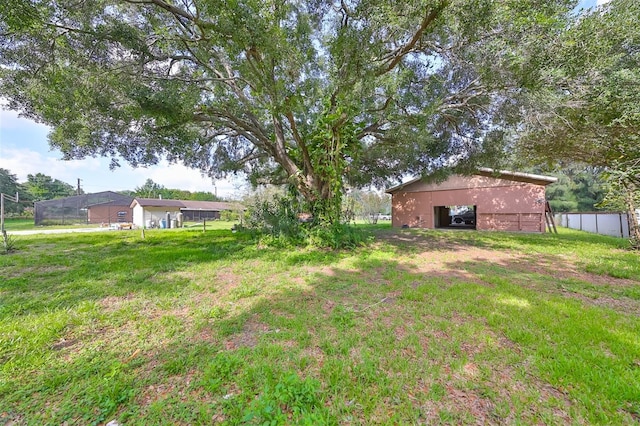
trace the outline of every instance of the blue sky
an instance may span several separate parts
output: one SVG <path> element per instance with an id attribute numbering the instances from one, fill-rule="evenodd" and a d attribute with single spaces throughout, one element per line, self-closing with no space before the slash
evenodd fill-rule
<path id="1" fill-rule="evenodd" d="M 242 181 L 223 180 L 213 181 L 207 177 L 203 177 L 198 171 L 179 165 L 171 165 L 165 162 L 159 165 L 145 168 L 132 168 L 123 161 L 121 167 L 113 171 L 109 170 L 109 160 L 102 158 L 90 158 L 82 160 L 64 161 L 60 160 L 62 155 L 59 151 L 50 149 L 47 139 L 48 127 L 18 116 L 17 112 L 0 109 L 0 168 L 8 169 L 17 176 L 19 181 L 26 181 L 28 174 L 43 173 L 75 186 L 78 178 L 82 179 L 81 185 L 85 192 L 132 189 L 143 184 L 149 178 L 166 187 L 194 191 L 204 191 L 215 192 L 222 197 L 238 197 L 241 192 Z M 590 8 L 606 2 L 608 0 L 580 0 L 577 10 Z"/>
<path id="2" fill-rule="evenodd" d="M 577 10 L 591 8 L 596 6 L 597 5 L 601 5 L 608 2 L 610 0 L 580 0 L 576 8 Z"/>
<path id="3" fill-rule="evenodd" d="M 50 149 L 47 138 L 49 127 L 21 117 L 14 111 L 0 110 L 0 168 L 8 169 L 11 173 L 17 176 L 20 182 L 26 181 L 28 174 L 42 173 L 76 186 L 78 178 L 82 179 L 81 186 L 85 192 L 93 192 L 130 189 L 143 185 L 148 178 L 168 188 L 176 188 L 186 190 L 216 192 L 219 196 L 228 197 L 240 196 L 242 181 L 222 180 L 213 181 L 207 177 L 203 177 L 200 172 L 180 165 L 171 165 L 165 162 L 159 165 L 145 168 L 133 168 L 121 161 L 122 166 L 113 171 L 109 170 L 109 159 L 101 158 L 90 158 L 82 160 L 63 161 L 61 151 Z"/>
<path id="4" fill-rule="evenodd" d="M 597 1 L 595 0 L 581 0 L 578 5 L 577 7 L 578 11 L 579 9 L 583 9 L 590 8 L 596 5 Z"/>

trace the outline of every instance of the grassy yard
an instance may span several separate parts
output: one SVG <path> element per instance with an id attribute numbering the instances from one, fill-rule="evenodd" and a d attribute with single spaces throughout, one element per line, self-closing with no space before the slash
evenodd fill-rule
<path id="1" fill-rule="evenodd" d="M 33 219 L 5 219 L 5 229 L 8 231 L 33 230 L 36 229 L 63 229 L 82 228 L 99 227 L 99 225 L 93 224 L 78 224 L 56 225 L 48 225 L 44 226 L 42 225 L 36 226 Z"/>
<path id="2" fill-rule="evenodd" d="M 42 225 L 36 226 L 33 219 L 5 219 L 5 229 L 9 231 L 36 230 L 49 230 L 62 229 L 85 228 L 96 228 L 100 227 L 100 224 L 87 224 L 65 225 Z M 207 230 L 229 230 L 238 222 L 232 221 L 210 220 L 206 222 Z M 202 221 L 198 222 L 186 222 L 182 225 L 186 228 L 197 229 L 202 230 L 204 225 Z"/>
<path id="3" fill-rule="evenodd" d="M 262 247 L 228 230 L 148 230 L 143 240 L 137 232 L 21 236 L 16 240 L 20 251 L 0 257 L 0 424 L 103 424 L 115 418 L 124 425 L 183 424 L 370 424 L 533 424 L 630 424 L 640 420 L 640 255 L 623 250 L 625 241 L 562 229 L 560 236 L 448 231 L 393 230 L 387 225 L 371 229 L 376 241 L 353 252 Z"/>

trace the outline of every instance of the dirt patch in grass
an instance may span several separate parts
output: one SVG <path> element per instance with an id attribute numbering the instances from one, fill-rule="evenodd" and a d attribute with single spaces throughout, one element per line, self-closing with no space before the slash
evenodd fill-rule
<path id="1" fill-rule="evenodd" d="M 76 339 L 67 339 L 63 338 L 54 343 L 51 347 L 51 349 L 58 351 L 74 346 L 79 341 Z"/>
<path id="2" fill-rule="evenodd" d="M 229 268 L 221 268 L 209 274 L 199 270 L 185 270 L 175 271 L 165 275 L 164 278 L 168 280 L 175 279 L 184 279 L 188 281 L 200 284 L 217 292 L 219 291 L 224 293 L 238 286 L 242 281 L 243 277 L 235 273 Z"/>
<path id="3" fill-rule="evenodd" d="M 568 279 L 575 279 L 591 283 L 595 285 L 609 285 L 625 287 L 637 286 L 638 282 L 633 280 L 613 277 L 607 275 L 595 274 L 584 271 L 581 266 L 573 262 L 565 256 L 554 257 L 546 255 L 542 255 L 534 257 L 520 257 L 518 261 L 510 263 L 509 266 L 519 271 L 535 273 L 543 275 L 548 275 L 551 273 L 555 279 L 559 280 Z"/>
<path id="4" fill-rule="evenodd" d="M 442 236 L 433 234 L 429 235 L 423 234 L 406 233 L 396 230 L 390 230 L 386 231 L 379 231 L 376 236 L 378 240 L 390 243 L 401 251 L 406 252 L 439 251 L 454 251 L 464 246 Z"/>
<path id="5" fill-rule="evenodd" d="M 217 333 L 210 327 L 206 326 L 201 328 L 198 332 L 194 334 L 193 338 L 191 340 L 195 342 L 209 342 L 214 343 L 217 339 Z"/>
<path id="6" fill-rule="evenodd" d="M 225 268 L 216 272 L 215 276 L 210 278 L 215 282 L 215 286 L 216 290 L 225 293 L 231 290 L 239 285 L 242 281 L 243 277 L 233 272 L 227 268 Z"/>
<path id="7" fill-rule="evenodd" d="M 270 331 L 269 326 L 259 321 L 256 316 L 254 316 L 246 322 L 241 332 L 232 336 L 223 343 L 226 350 L 232 350 L 243 347 L 253 348 L 258 344 L 259 338 L 262 334 Z"/>
<path id="8" fill-rule="evenodd" d="M 380 238 L 401 247 L 405 245 L 414 250 L 414 256 L 406 260 L 415 272 L 423 274 L 430 279 L 441 278 L 444 283 L 459 282 L 466 282 L 493 287 L 493 285 L 484 281 L 473 271 L 474 267 L 489 265 L 501 266 L 512 273 L 534 274 L 540 277 L 550 277 L 536 289 L 577 299 L 589 305 L 609 308 L 619 312 L 640 316 L 640 301 L 623 296 L 615 297 L 608 296 L 606 287 L 631 288 L 639 286 L 637 281 L 586 272 L 581 265 L 575 263 L 567 256 L 553 256 L 541 254 L 533 256 L 529 254 L 453 243 L 434 236 L 393 234 L 382 234 Z M 565 289 L 556 284 L 563 280 L 575 280 L 587 283 L 595 287 L 593 296 Z"/>
<path id="9" fill-rule="evenodd" d="M 12 271 L 10 270 L 3 271 L 3 278 L 6 279 L 20 278 L 29 275 L 33 274 L 38 276 L 51 274 L 58 273 L 62 273 L 70 270 L 73 268 L 66 266 L 55 266 L 50 265 L 46 266 L 23 266 Z"/>
<path id="10" fill-rule="evenodd" d="M 456 328 L 477 320 L 454 312 L 449 319 L 453 329 L 447 331 L 427 328 L 416 333 L 424 354 L 417 354 L 411 346 L 394 350 L 394 356 L 419 360 L 425 357 L 431 345 L 446 346 L 458 340 L 459 352 L 444 352 L 434 357 L 429 357 L 429 363 L 438 366 L 442 374 L 431 379 L 426 377 L 420 386 L 414 387 L 410 396 L 420 409 L 425 424 L 453 423 L 498 425 L 524 421 L 534 423 L 540 422 L 544 418 L 553 418 L 564 424 L 574 423 L 582 425 L 581 419 L 572 417 L 572 400 L 559 390 L 537 378 L 527 365 L 519 365 L 525 372 L 519 371 L 495 357 L 491 353 L 520 352 L 519 347 L 507 338 L 495 332 L 487 325 L 477 332 L 466 338 L 456 332 Z M 394 326 L 394 333 L 401 342 L 407 335 L 414 332 L 401 324 Z M 431 317 L 424 317 L 423 322 L 428 324 Z M 526 401 L 537 401 L 532 406 Z"/>
<path id="11" fill-rule="evenodd" d="M 559 291 L 559 294 L 572 298 L 577 299 L 588 305 L 608 308 L 621 313 L 634 315 L 640 317 L 640 301 L 627 298 L 614 298 L 603 295 L 599 295 L 596 297 L 590 297 L 586 295 L 574 292 L 566 291 Z"/>
<path id="12" fill-rule="evenodd" d="M 440 413 L 457 413 L 461 416 L 472 416 L 474 424 L 512 424 L 518 419 L 536 423 L 546 416 L 556 419 L 560 424 L 585 424 L 581 419 L 570 416 L 572 403 L 569 397 L 559 390 L 537 378 L 532 374 L 526 373 L 526 380 L 518 379 L 514 368 L 500 363 L 481 361 L 479 356 L 482 351 L 477 345 L 464 344 L 460 347 L 470 360 L 453 372 L 449 361 L 441 365 L 449 380 L 437 380 L 446 391 L 441 400 L 428 403 L 432 421 L 437 419 L 436 415 Z M 527 407 L 526 400 L 536 401 L 535 405 Z M 488 388 L 490 393 L 485 394 Z"/>
<path id="13" fill-rule="evenodd" d="M 302 349 L 300 358 L 305 358 L 305 357 L 313 359 L 317 365 L 317 367 L 321 367 L 323 365 L 325 358 L 325 354 L 323 350 L 318 346 L 312 346 Z"/>
<path id="14" fill-rule="evenodd" d="M 114 312 L 119 310 L 123 308 L 128 304 L 132 303 L 137 297 L 135 294 L 131 293 L 125 296 L 108 296 L 101 299 L 98 303 L 103 310 L 107 312 Z"/>
<path id="15" fill-rule="evenodd" d="M 314 275 L 319 275 L 325 277 L 334 277 L 337 275 L 335 267 L 327 266 L 305 266 L 303 271 L 307 271 L 305 275 L 313 276 Z"/>
<path id="16" fill-rule="evenodd" d="M 490 399 L 480 396 L 474 390 L 459 389 L 450 385 L 446 387 L 447 394 L 446 398 L 450 409 L 454 410 L 458 407 L 464 407 L 467 412 L 474 418 L 476 424 L 498 424 L 494 416 L 494 404 Z"/>
<path id="17" fill-rule="evenodd" d="M 143 389 L 134 402 L 143 407 L 149 406 L 157 401 L 173 398 L 186 402 L 194 399 L 205 400 L 207 396 L 202 392 L 192 389 L 192 385 L 197 377 L 196 371 L 190 371 L 182 375 L 167 376 L 161 383 L 156 382 Z"/>
<path id="18" fill-rule="evenodd" d="M 640 301 L 622 296 L 613 297 L 606 294 L 610 288 L 617 289 L 633 288 L 639 285 L 638 281 L 590 273 L 582 270 L 579 265 L 573 264 L 566 260 L 545 256 L 541 256 L 535 259 L 529 258 L 523 258 L 508 265 L 514 271 L 537 274 L 543 276 L 550 276 L 549 282 L 556 286 L 546 286 L 545 291 L 580 300 L 587 305 L 610 308 L 618 312 L 640 316 Z M 590 291 L 586 294 L 566 288 L 562 281 L 585 283 L 590 287 Z"/>
<path id="19" fill-rule="evenodd" d="M 18 414 L 9 412 L 2 411 L 0 414 L 0 423 L 6 426 L 16 426 L 26 424 L 24 417 Z"/>
<path id="20" fill-rule="evenodd" d="M 496 265 L 505 266 L 517 261 L 524 256 L 519 253 L 505 252 L 470 246 L 454 246 L 447 250 L 442 250 L 418 253 L 412 262 L 416 272 L 423 274 L 430 278 L 439 278 L 445 283 L 466 282 L 490 287 L 494 287 L 494 285 L 485 281 L 468 266 L 471 265 Z"/>

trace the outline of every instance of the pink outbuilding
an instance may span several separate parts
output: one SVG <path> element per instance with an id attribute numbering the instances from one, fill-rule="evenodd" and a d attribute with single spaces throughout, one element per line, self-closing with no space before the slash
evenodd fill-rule
<path id="1" fill-rule="evenodd" d="M 386 192 L 392 195 L 392 223 L 394 227 L 441 228 L 470 228 L 480 230 L 491 230 L 533 232 L 545 232 L 545 213 L 547 204 L 545 193 L 546 186 L 556 181 L 555 177 L 508 171 L 498 171 L 481 167 L 475 174 L 469 176 L 453 175 L 442 182 L 433 182 L 419 178 L 388 189 Z"/>

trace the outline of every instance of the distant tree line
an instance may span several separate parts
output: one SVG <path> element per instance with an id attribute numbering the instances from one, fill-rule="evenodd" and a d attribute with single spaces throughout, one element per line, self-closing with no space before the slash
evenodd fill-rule
<path id="1" fill-rule="evenodd" d="M 141 186 L 137 187 L 132 191 L 120 191 L 121 193 L 133 196 L 133 197 L 148 198 L 176 199 L 181 200 L 212 201 L 223 201 L 223 198 L 219 197 L 215 194 L 210 192 L 202 191 L 191 192 L 186 190 L 167 188 L 162 185 L 155 182 L 151 179 L 147 179 L 145 183 Z"/>
<path id="2" fill-rule="evenodd" d="M 587 167 L 580 167 L 576 165 L 569 165 L 553 175 L 559 178 L 557 182 L 547 187 L 546 194 L 553 211 L 556 212 L 581 212 L 594 211 L 604 209 L 614 209 L 619 210 L 624 209 L 620 206 L 611 206 L 603 204 L 607 190 L 607 186 L 602 176 L 603 168 Z"/>
<path id="3" fill-rule="evenodd" d="M 0 192 L 12 195 L 19 194 L 19 203 L 14 203 L 10 202 L 5 204 L 5 213 L 18 215 L 23 214 L 37 201 L 65 197 L 77 194 L 77 189 L 69 184 L 41 173 L 29 174 L 26 182 L 18 182 L 17 176 L 13 174 L 7 169 L 0 168 Z"/>

